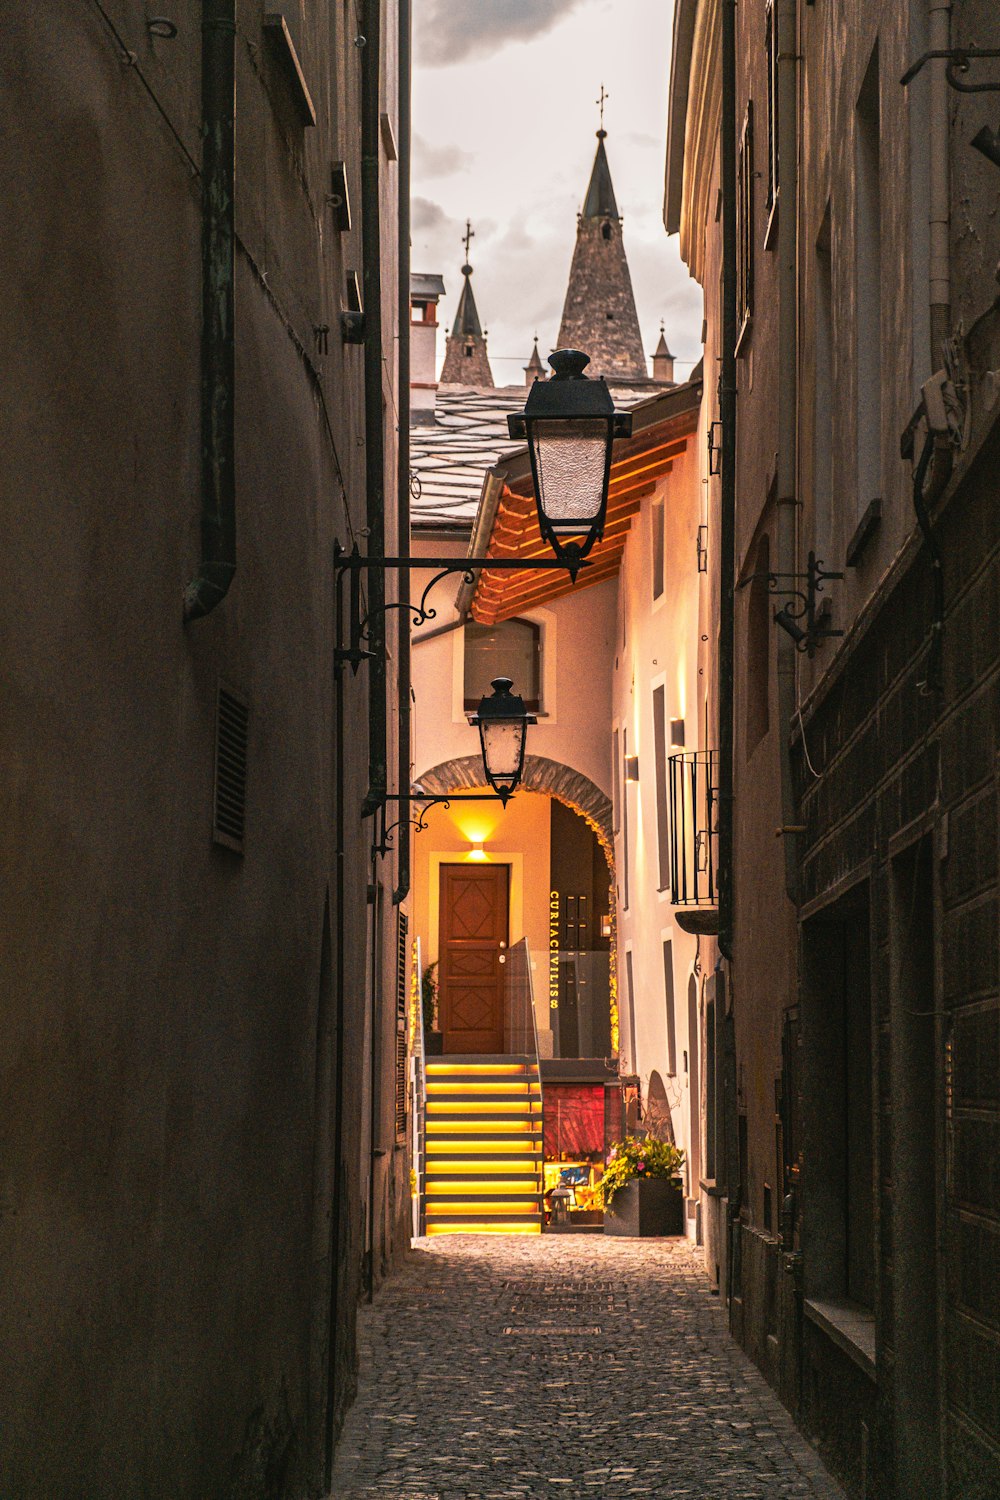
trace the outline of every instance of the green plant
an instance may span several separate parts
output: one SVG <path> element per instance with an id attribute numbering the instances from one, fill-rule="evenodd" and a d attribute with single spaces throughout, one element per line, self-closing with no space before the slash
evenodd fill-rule
<path id="1" fill-rule="evenodd" d="M 602 1206 L 607 1207 L 618 1190 L 634 1179 L 645 1180 L 650 1178 L 679 1179 L 684 1163 L 684 1152 L 672 1143 L 649 1135 L 641 1140 L 630 1136 L 612 1146 L 602 1180 L 598 1185 Z"/>
<path id="2" fill-rule="evenodd" d="M 425 1033 L 436 1029 L 438 984 L 434 972 L 438 966 L 436 960 L 424 968 L 421 978 L 421 995 L 423 1028 Z"/>

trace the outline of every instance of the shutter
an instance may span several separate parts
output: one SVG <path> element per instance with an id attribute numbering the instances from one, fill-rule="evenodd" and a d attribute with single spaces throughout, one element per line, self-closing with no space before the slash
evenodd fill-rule
<path id="1" fill-rule="evenodd" d="M 232 690 L 220 685 L 218 691 L 216 729 L 213 840 L 242 854 L 244 848 L 249 707 L 246 700 Z"/>

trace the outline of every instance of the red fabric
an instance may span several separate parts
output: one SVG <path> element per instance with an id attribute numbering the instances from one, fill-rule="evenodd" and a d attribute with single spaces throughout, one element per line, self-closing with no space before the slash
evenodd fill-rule
<path id="1" fill-rule="evenodd" d="M 543 1087 L 544 1128 L 543 1133 L 544 1155 L 547 1160 L 557 1160 L 564 1157 L 585 1157 L 595 1153 L 603 1157 L 605 1147 L 604 1134 L 604 1089 L 602 1085 L 545 1083 Z"/>

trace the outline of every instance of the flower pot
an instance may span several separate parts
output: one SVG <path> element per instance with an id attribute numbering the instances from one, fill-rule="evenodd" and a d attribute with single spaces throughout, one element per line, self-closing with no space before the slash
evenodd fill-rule
<path id="1" fill-rule="evenodd" d="M 657 1178 L 639 1179 L 634 1178 L 616 1192 L 604 1211 L 604 1233 L 608 1235 L 647 1237 L 681 1235 L 684 1231 L 684 1204 L 682 1186 L 678 1179 Z"/>

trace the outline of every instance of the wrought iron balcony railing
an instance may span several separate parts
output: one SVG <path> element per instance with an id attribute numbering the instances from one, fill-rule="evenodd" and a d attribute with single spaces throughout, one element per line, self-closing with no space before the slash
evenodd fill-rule
<path id="1" fill-rule="evenodd" d="M 670 857 L 671 901 L 677 907 L 698 909 L 689 914 L 680 913 L 677 920 L 685 930 L 707 932 L 716 930 L 712 923 L 718 908 L 717 751 L 693 751 L 674 754 L 668 758 L 670 811 Z"/>

